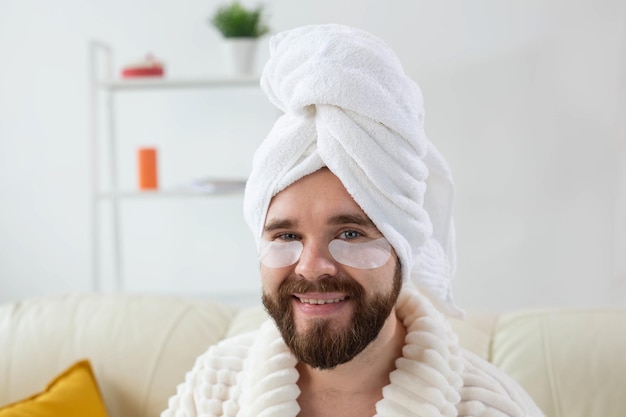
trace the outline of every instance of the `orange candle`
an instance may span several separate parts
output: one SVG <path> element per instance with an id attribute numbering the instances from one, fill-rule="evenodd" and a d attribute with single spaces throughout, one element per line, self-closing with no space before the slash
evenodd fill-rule
<path id="1" fill-rule="evenodd" d="M 156 148 L 138 148 L 138 183 L 140 190 L 153 190 L 158 188 L 157 163 L 157 152 Z"/>

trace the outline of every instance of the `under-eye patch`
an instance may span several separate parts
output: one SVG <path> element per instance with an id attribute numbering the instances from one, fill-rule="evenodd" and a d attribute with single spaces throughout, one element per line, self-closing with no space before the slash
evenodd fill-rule
<path id="1" fill-rule="evenodd" d="M 385 238 L 381 238 L 370 241 L 355 243 L 338 239 L 332 240 L 329 244 L 329 251 L 332 257 L 338 262 L 347 266 L 362 269 L 372 269 L 380 267 L 386 263 L 391 255 L 391 246 Z M 260 262 L 267 267 L 274 268 L 280 268 L 289 266 L 295 264 L 301 256 L 304 247 L 301 241 L 278 242 L 261 239 L 260 254 Z"/>
<path id="2" fill-rule="evenodd" d="M 259 258 L 262 264 L 271 268 L 281 268 L 295 264 L 300 257 L 303 250 L 303 245 L 301 241 L 278 242 L 261 239 L 260 252 Z"/>
<path id="3" fill-rule="evenodd" d="M 351 243 L 347 241 L 338 239 L 332 240 L 329 244 L 329 250 L 333 258 L 338 262 L 344 265 L 361 269 L 374 269 L 382 266 L 387 262 L 391 255 L 391 246 L 385 238 L 381 238 L 370 241 L 357 243 Z"/>

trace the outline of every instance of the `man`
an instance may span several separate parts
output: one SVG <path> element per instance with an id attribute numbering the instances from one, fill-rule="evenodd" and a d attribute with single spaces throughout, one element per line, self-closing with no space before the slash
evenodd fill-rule
<path id="1" fill-rule="evenodd" d="M 259 247 L 264 304 L 271 318 L 257 331 L 226 340 L 200 356 L 162 417 L 201 416 L 539 416 L 543 415 L 521 387 L 493 366 L 462 349 L 446 317 L 463 315 L 453 302 L 449 283 L 455 264 L 452 216 L 453 186 L 448 166 L 424 133 L 422 99 L 419 89 L 404 73 L 396 56 L 382 41 L 365 32 L 338 25 L 306 26 L 276 35 L 271 41 L 271 55 L 260 82 L 272 102 L 285 112 L 256 153 L 245 193 L 244 213 Z"/>

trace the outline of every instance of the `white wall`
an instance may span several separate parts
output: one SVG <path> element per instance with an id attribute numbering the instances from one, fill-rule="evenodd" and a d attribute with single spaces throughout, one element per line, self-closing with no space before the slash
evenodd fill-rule
<path id="1" fill-rule="evenodd" d="M 503 309 L 535 306 L 626 305 L 626 155 L 624 113 L 626 38 L 625 7 L 620 0 L 542 1 L 504 2 L 496 0 L 394 1 L 319 0 L 314 2 L 267 0 L 272 26 L 276 31 L 304 24 L 333 22 L 359 26 L 385 39 L 399 55 L 410 75 L 420 84 L 425 94 L 427 133 L 450 161 L 458 189 L 456 207 L 459 259 L 455 288 L 458 303 L 465 308 Z M 222 72 L 219 36 L 206 22 L 219 1 L 81 0 L 0 0 L 0 302 L 46 293 L 92 289 L 89 217 L 88 41 L 95 38 L 114 46 L 116 68 L 151 51 L 166 61 L 169 77 L 212 75 Z M 222 202 L 170 202 L 125 205 L 128 232 L 126 273 L 131 291 L 224 291 L 257 289 L 254 259 L 219 260 L 221 270 L 211 275 L 215 248 L 231 247 L 234 254 L 254 254 L 234 196 Z M 232 93 L 184 94 L 171 99 L 155 96 L 120 99 L 120 108 L 142 109 L 135 120 L 123 112 L 122 178 L 132 187 L 134 145 L 159 143 L 164 161 L 162 180 L 173 185 L 185 175 L 201 175 L 215 168 L 246 172 L 250 152 L 266 133 L 273 115 L 262 95 L 250 91 Z M 267 56 L 265 39 L 258 59 L 260 65 Z M 241 112 L 227 112 L 230 104 Z M 220 136 L 221 144 L 209 140 Z"/>

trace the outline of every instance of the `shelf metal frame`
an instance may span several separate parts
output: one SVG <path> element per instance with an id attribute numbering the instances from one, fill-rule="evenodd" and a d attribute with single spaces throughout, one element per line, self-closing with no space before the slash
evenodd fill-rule
<path id="1" fill-rule="evenodd" d="M 90 200 L 91 218 L 92 272 L 92 287 L 95 292 L 103 291 L 102 273 L 102 238 L 99 233 L 102 220 L 102 209 L 101 204 L 103 200 L 110 202 L 112 229 L 114 291 L 123 291 L 123 258 L 120 217 L 120 204 L 122 199 L 165 198 L 194 198 L 242 192 L 245 186 L 245 179 L 234 179 L 235 183 L 225 187 L 218 186 L 211 190 L 180 189 L 147 191 L 119 191 L 117 151 L 115 93 L 143 90 L 157 91 L 230 87 L 253 87 L 259 85 L 259 79 L 255 77 L 220 77 L 185 79 L 153 78 L 131 79 L 118 80 L 114 76 L 113 51 L 109 45 L 98 41 L 90 41 L 89 46 L 89 62 L 88 66 L 90 87 L 89 91 L 90 123 L 91 196 Z M 103 127 L 106 131 L 108 162 L 107 170 L 111 190 L 104 191 L 101 184 L 102 160 L 99 151 Z M 100 116 L 102 98 L 104 103 L 105 117 Z"/>

